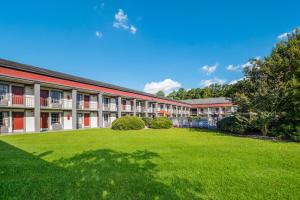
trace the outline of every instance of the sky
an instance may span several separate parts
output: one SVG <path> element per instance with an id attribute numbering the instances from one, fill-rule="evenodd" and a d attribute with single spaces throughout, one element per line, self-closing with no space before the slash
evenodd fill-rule
<path id="1" fill-rule="evenodd" d="M 262 1 L 254 0 L 250 1 L 230 0 L 226 1 L 176 0 L 83 0 L 25 0 L 1 0 L 0 25 L 0 57 L 6 59 L 101 81 L 152 93 L 162 90 L 168 93 L 181 87 L 187 89 L 207 86 L 213 83 L 230 84 L 243 77 L 242 69 L 251 58 L 262 58 L 270 53 L 276 42 L 285 38 L 286 34 L 300 26 L 300 1 L 293 0 L 277 1 Z"/>

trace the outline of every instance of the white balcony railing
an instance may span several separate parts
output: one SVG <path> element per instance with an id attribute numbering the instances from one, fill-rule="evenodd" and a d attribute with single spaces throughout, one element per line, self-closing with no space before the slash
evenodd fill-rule
<path id="1" fill-rule="evenodd" d="M 25 107 L 32 108 L 35 106 L 34 96 L 25 96 Z"/>
<path id="2" fill-rule="evenodd" d="M 116 104 L 103 104 L 103 110 L 106 111 L 117 111 L 117 107 Z"/>
<path id="3" fill-rule="evenodd" d="M 91 101 L 90 103 L 89 110 L 97 110 L 98 108 L 98 102 L 94 101 Z"/>

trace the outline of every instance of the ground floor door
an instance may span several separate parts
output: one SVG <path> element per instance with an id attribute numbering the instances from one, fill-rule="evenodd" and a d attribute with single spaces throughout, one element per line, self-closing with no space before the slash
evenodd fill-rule
<path id="1" fill-rule="evenodd" d="M 40 120 L 40 128 L 43 129 L 48 129 L 49 128 L 48 121 L 49 117 L 49 113 L 41 113 Z"/>
<path id="2" fill-rule="evenodd" d="M 24 130 L 24 112 L 13 112 L 13 120 L 12 118 L 13 122 L 13 130 Z"/>
<path id="3" fill-rule="evenodd" d="M 85 127 L 89 127 L 90 125 L 90 114 L 88 113 L 84 113 L 84 125 Z"/>

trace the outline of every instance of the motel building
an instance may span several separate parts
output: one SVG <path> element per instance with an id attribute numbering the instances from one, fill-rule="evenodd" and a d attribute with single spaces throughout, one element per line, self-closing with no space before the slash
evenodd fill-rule
<path id="1" fill-rule="evenodd" d="M 27 65 L 6 60 L 0 59 L 0 133 L 11 133 L 34 132 L 57 130 L 71 130 L 87 128 L 99 128 L 110 127 L 113 121 L 118 118 L 125 115 L 131 115 L 141 117 L 150 117 L 165 116 L 175 118 L 186 118 L 192 115 L 202 115 L 206 112 L 208 119 L 212 116 L 207 113 L 218 112 L 222 117 L 235 110 L 230 101 L 226 102 L 224 108 L 222 103 L 217 103 L 217 108 L 211 101 L 206 108 L 204 103 L 200 103 L 195 100 L 179 101 L 150 94 L 93 80 L 83 78 Z"/>

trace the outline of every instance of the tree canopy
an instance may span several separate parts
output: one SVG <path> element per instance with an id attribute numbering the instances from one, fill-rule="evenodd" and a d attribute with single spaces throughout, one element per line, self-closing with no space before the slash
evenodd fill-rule
<path id="1" fill-rule="evenodd" d="M 176 100 L 193 99 L 205 98 L 214 97 L 222 97 L 227 95 L 228 91 L 231 87 L 231 85 L 212 84 L 212 85 L 202 88 L 196 88 L 188 90 L 183 89 L 185 88 L 180 88 L 179 90 L 171 92 L 168 96 L 168 97 Z"/>
<path id="2" fill-rule="evenodd" d="M 245 78 L 232 86 L 228 92 L 227 95 L 231 97 L 234 103 L 239 104 L 239 114 L 248 114 L 250 120 L 256 119 L 256 125 L 261 131 L 263 135 L 267 135 L 271 133 L 291 135 L 299 134 L 300 112 L 300 35 L 298 30 L 295 30 L 294 32 L 288 35 L 287 39 L 278 42 L 269 56 L 267 56 L 263 59 L 255 59 L 251 60 L 251 65 L 246 67 L 244 70 L 244 74 Z"/>
<path id="3" fill-rule="evenodd" d="M 156 95 L 161 97 L 165 97 L 165 93 L 161 90 L 157 92 Z"/>

